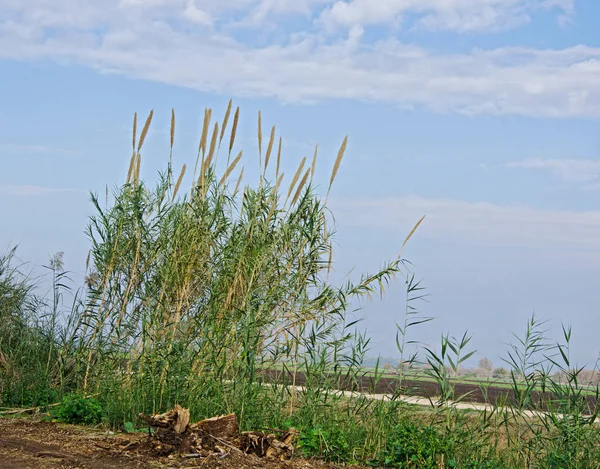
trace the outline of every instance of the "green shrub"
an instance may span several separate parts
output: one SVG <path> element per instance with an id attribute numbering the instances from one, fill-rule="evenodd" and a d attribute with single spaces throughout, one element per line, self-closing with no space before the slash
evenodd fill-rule
<path id="1" fill-rule="evenodd" d="M 377 465 L 383 465 L 387 467 L 404 468 L 411 468 L 416 467 L 424 469 L 435 469 L 440 467 L 440 461 L 445 461 L 445 468 L 457 467 L 451 459 L 446 458 L 447 450 L 442 434 L 435 428 L 428 426 L 421 426 L 407 421 L 397 424 L 390 434 L 385 448 L 381 452 L 379 456 L 373 463 Z"/>
<path id="2" fill-rule="evenodd" d="M 61 421 L 65 423 L 77 424 L 94 425 L 100 423 L 103 413 L 102 405 L 95 398 L 87 398 L 80 394 L 69 394 L 62 400 L 61 404 L 56 413 L 56 417 Z"/>

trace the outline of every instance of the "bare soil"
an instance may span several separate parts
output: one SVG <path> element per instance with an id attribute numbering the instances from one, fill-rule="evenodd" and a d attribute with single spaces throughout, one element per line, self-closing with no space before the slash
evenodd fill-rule
<path id="1" fill-rule="evenodd" d="M 283 461 L 261 458 L 254 455 L 234 451 L 219 455 L 213 455 L 203 458 L 187 458 L 177 455 L 159 457 L 153 452 L 148 435 L 139 433 L 131 434 L 109 432 L 105 430 L 88 428 L 41 421 L 39 418 L 32 417 L 27 419 L 0 418 L 0 468 L 5 469 L 133 469 L 146 468 L 151 469 L 200 468 L 211 469 L 215 468 L 248 469 L 260 468 L 275 469 L 333 469 L 337 466 L 318 461 L 295 458 Z"/>

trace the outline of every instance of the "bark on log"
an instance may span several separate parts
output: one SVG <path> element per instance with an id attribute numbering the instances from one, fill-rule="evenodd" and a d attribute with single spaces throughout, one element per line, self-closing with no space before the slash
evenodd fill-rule
<path id="1" fill-rule="evenodd" d="M 206 419 L 191 425 L 189 430 L 192 432 L 200 431 L 213 436 L 226 440 L 235 437 L 239 436 L 239 427 L 237 417 L 235 413 L 223 415 Z"/>

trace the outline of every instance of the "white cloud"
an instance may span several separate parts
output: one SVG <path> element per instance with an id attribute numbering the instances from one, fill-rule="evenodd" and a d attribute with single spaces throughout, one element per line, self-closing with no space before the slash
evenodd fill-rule
<path id="1" fill-rule="evenodd" d="M 312 102 L 325 99 L 353 99 L 386 102 L 408 107 L 420 106 L 442 112 L 505 114 L 566 117 L 600 115 L 600 49 L 583 45 L 560 49 L 501 48 L 450 54 L 435 53 L 416 45 L 402 43 L 392 36 L 374 43 L 363 36 L 364 26 L 390 21 L 387 12 L 419 14 L 420 21 L 443 21 L 443 28 L 465 28 L 467 11 L 470 18 L 486 17 L 484 30 L 492 30 L 542 8 L 558 8 L 557 12 L 570 14 L 573 1 L 507 0 L 355 0 L 342 7 L 332 0 L 275 1 L 271 0 L 100 0 L 81 2 L 74 0 L 2 0 L 0 4 L 0 58 L 16 60 L 48 59 L 92 67 L 97 70 L 235 96 L 274 97 L 286 102 Z M 329 36 L 320 26 L 335 8 L 349 8 L 344 35 Z"/>
<path id="2" fill-rule="evenodd" d="M 508 168 L 515 168 L 548 171 L 565 181 L 572 182 L 587 182 L 597 180 L 600 174 L 600 160 L 572 159 L 553 159 L 532 158 L 505 164 L 504 166 Z"/>
<path id="3" fill-rule="evenodd" d="M 583 212 L 560 210 L 543 210 L 525 206 L 504 206 L 487 203 L 477 203 L 451 199 L 432 199 L 416 196 L 406 196 L 394 198 L 363 200 L 340 199 L 332 200 L 330 204 L 337 218 L 347 224 L 379 230 L 386 230 L 398 234 L 400 243 L 420 217 L 427 215 L 418 232 L 418 237 L 455 242 L 471 245 L 521 247 L 537 249 L 564 249 L 600 251 L 600 211 L 591 211 Z"/>
<path id="4" fill-rule="evenodd" d="M 432 30 L 447 30 L 464 32 L 477 31 L 487 32 L 511 28 L 530 21 L 530 14 L 541 9 L 558 9 L 565 16 L 573 11 L 573 0 L 546 1 L 542 0 L 344 0 L 339 0 L 322 12 L 320 19 L 328 28 L 347 27 L 358 25 L 388 25 L 401 22 L 404 16 L 412 15 L 417 17 L 416 26 Z"/>
<path id="5" fill-rule="evenodd" d="M 24 144 L 4 143 L 0 143 L 0 154 L 7 155 L 41 154 L 48 154 L 75 155 L 77 152 L 73 150 L 43 145 Z"/>
<path id="6" fill-rule="evenodd" d="M 189 0 L 185 9 L 183 13 L 183 16 L 193 22 L 206 25 L 212 25 L 212 19 L 210 15 L 205 11 L 197 7 L 194 0 Z"/>
<path id="7" fill-rule="evenodd" d="M 67 188 L 57 188 L 33 185 L 0 185 L 0 193 L 11 196 L 37 196 L 60 193 L 80 193 L 80 190 Z"/>

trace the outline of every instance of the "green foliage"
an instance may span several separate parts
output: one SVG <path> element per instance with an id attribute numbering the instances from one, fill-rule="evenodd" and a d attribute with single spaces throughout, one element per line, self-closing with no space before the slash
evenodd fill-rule
<path id="1" fill-rule="evenodd" d="M 305 456 L 319 456 L 336 461 L 345 461 L 351 452 L 351 448 L 347 440 L 348 435 L 346 429 L 338 427 L 329 428 L 325 428 L 321 425 L 318 425 L 314 428 L 302 431 L 298 447 Z"/>
<path id="2" fill-rule="evenodd" d="M 0 404 L 6 406 L 43 406 L 55 401 L 57 394 L 53 381 L 53 377 L 58 368 L 57 352 L 53 345 L 57 331 L 52 326 L 52 311 L 48 311 L 46 303 L 32 292 L 36 283 L 23 272 L 23 264 L 16 265 L 16 246 L 4 255 L 0 255 Z"/>
<path id="3" fill-rule="evenodd" d="M 75 424 L 94 425 L 100 423 L 102 419 L 103 412 L 101 404 L 95 399 L 91 397 L 86 397 L 80 394 L 74 393 L 65 396 L 62 401 L 55 414 L 57 419 L 65 423 Z"/>
<path id="4" fill-rule="evenodd" d="M 429 426 L 425 427 L 409 422 L 403 422 L 394 427 L 387 440 L 385 448 L 374 462 L 378 465 L 383 465 L 387 467 L 406 468 L 418 467 L 425 469 L 437 469 L 449 450 L 441 433 L 436 429 Z M 446 460 L 446 467 L 456 467 L 455 463 L 451 460 Z"/>
<path id="5" fill-rule="evenodd" d="M 131 433 L 135 432 L 135 426 L 132 422 L 128 421 L 124 423 L 124 431 L 127 433 Z"/>

